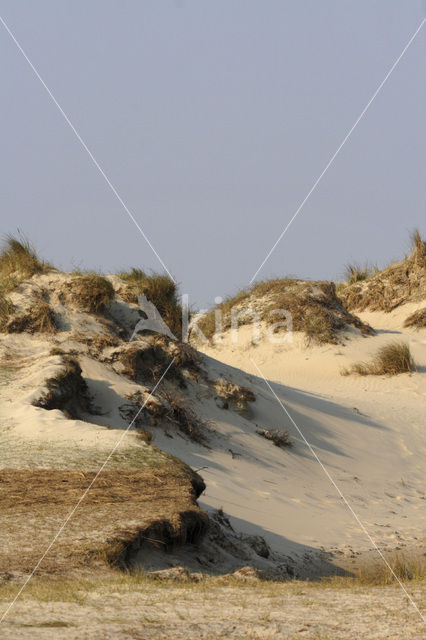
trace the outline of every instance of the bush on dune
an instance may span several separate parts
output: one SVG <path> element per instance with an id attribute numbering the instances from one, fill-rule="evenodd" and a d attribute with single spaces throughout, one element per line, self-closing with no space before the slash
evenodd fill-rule
<path id="1" fill-rule="evenodd" d="M 178 291 L 176 283 L 166 274 L 153 273 L 148 275 L 140 269 L 133 268 L 128 272 L 123 272 L 116 274 L 129 286 L 119 292 L 125 301 L 136 303 L 140 294 L 143 294 L 148 300 L 154 304 L 163 319 L 173 334 L 179 339 L 182 337 L 182 308 L 178 299 Z"/>
<path id="2" fill-rule="evenodd" d="M 352 373 L 360 375 L 395 375 L 408 372 L 410 373 L 416 370 L 416 365 L 412 357 L 408 343 L 402 342 L 393 342 L 380 348 L 373 359 L 370 363 L 360 362 L 354 364 L 348 369 L 342 371 L 342 375 L 348 375 Z"/>
<path id="3" fill-rule="evenodd" d="M 29 241 L 24 238 L 19 239 L 11 235 L 6 235 L 3 248 L 0 254 L 0 290 L 4 293 L 11 291 L 24 280 L 38 273 L 44 273 L 52 266 L 46 262 L 41 260 L 38 256 L 34 248 Z"/>
<path id="4" fill-rule="evenodd" d="M 102 313 L 107 311 L 115 294 L 114 289 L 110 281 L 106 278 L 96 274 L 89 273 L 76 276 L 68 286 L 67 296 L 84 311 L 95 313 Z"/>

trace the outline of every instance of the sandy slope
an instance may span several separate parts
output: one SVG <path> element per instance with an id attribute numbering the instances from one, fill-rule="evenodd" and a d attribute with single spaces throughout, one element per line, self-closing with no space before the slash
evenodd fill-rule
<path id="1" fill-rule="evenodd" d="M 265 342 L 253 347 L 250 327 L 241 327 L 238 344 L 233 344 L 228 334 L 219 346 L 204 348 L 204 352 L 218 360 L 210 362 L 213 370 L 224 371 L 220 361 L 247 371 L 246 377 L 234 370 L 234 379 L 252 387 L 258 397 L 253 409 L 253 423 L 288 429 L 295 444 L 295 448 L 285 452 L 272 447 L 254 434 L 255 426 L 238 419 L 231 430 L 225 421 L 219 428 L 229 435 L 232 449 L 243 455 L 233 460 L 226 451 L 215 451 L 199 456 L 182 445 L 179 451 L 184 459 L 197 466 L 209 466 L 203 472 L 208 488 L 203 502 L 210 506 L 222 506 L 242 529 L 261 532 L 276 547 L 301 551 L 299 544 L 351 551 L 368 548 L 372 545 L 350 513 L 263 381 L 253 374 L 256 370 L 253 359 L 267 378 L 274 381 L 273 388 L 374 539 L 384 548 L 403 548 L 408 542 L 421 540 L 424 535 L 426 518 L 424 461 L 426 449 L 425 419 L 426 389 L 426 335 L 424 331 L 414 332 L 402 328 L 403 320 L 420 305 L 408 304 L 391 313 L 365 313 L 360 316 L 377 330 L 377 336 L 365 338 L 354 332 L 348 334 L 344 346 L 305 347 L 303 339 L 295 335 L 293 344 L 273 345 Z M 369 359 L 379 346 L 395 338 L 408 340 L 420 370 L 413 375 L 404 374 L 393 378 L 341 376 L 339 370 L 355 360 Z"/>
<path id="2" fill-rule="evenodd" d="M 384 548 L 393 549 L 421 542 L 426 518 L 424 489 L 426 344 L 425 332 L 402 331 L 402 322 L 415 306 L 407 305 L 390 314 L 362 314 L 379 334 L 365 339 L 356 331 L 348 332 L 345 346 L 304 347 L 302 338 L 296 335 L 294 344 L 252 346 L 249 326 L 241 329 L 239 345 L 232 345 L 226 336 L 221 346 L 205 350 L 207 379 L 188 380 L 187 397 L 192 400 L 195 410 L 212 424 L 207 448 L 189 441 L 176 429 L 151 428 L 154 443 L 199 470 L 208 485 L 200 503 L 207 508 L 224 508 L 236 530 L 263 535 L 273 549 L 304 562 L 307 553 L 323 549 L 355 561 L 355 554 L 372 546 L 262 379 L 257 375 L 251 357 L 274 384 L 274 389 L 375 540 Z M 76 349 L 94 404 L 100 407 L 99 415 L 89 417 L 91 422 L 66 419 L 62 412 L 41 410 L 29 404 L 48 374 L 58 366 L 58 357 L 49 355 L 53 339 L 44 336 L 2 335 L 2 351 L 21 358 L 19 367 L 4 372 L 0 393 L 2 467 L 44 467 L 79 468 L 87 458 L 91 468 L 104 458 L 128 423 L 118 412 L 127 394 L 143 388 L 114 371 L 107 361 L 101 362 L 88 355 L 87 348 L 73 338 L 74 331 L 83 331 L 86 336 L 103 330 L 95 317 L 69 310 L 59 301 L 55 303 L 54 290 L 67 275 L 51 274 L 33 280 L 20 296 L 28 296 L 39 283 L 53 291 L 51 300 L 63 326 L 54 338 L 65 350 Z M 369 358 L 380 344 L 400 335 L 408 338 L 419 367 L 419 373 L 391 378 L 340 376 L 340 368 L 357 359 Z M 252 388 L 256 396 L 249 416 L 218 407 L 211 381 L 221 377 Z M 294 447 L 282 451 L 256 433 L 258 427 L 289 429 Z M 111 311 L 125 323 L 134 311 L 119 300 Z M 136 439 L 130 433 L 121 446 L 132 447 Z"/>

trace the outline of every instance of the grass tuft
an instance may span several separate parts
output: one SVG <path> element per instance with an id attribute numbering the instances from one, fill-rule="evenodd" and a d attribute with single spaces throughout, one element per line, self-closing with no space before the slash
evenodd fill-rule
<path id="1" fill-rule="evenodd" d="M 57 330 L 55 315 L 52 309 L 48 303 L 43 301 L 39 301 L 32 305 L 26 313 L 16 316 L 9 321 L 4 329 L 9 333 L 21 333 L 25 332 L 30 333 L 35 333 L 54 334 Z"/>
<path id="2" fill-rule="evenodd" d="M 67 295 L 72 301 L 85 311 L 95 313 L 102 313 L 107 311 L 115 294 L 114 289 L 110 281 L 106 278 L 97 274 L 84 274 L 78 276 L 71 281 Z"/>
<path id="3" fill-rule="evenodd" d="M 406 318 L 404 323 L 404 327 L 413 327 L 419 329 L 426 327 L 426 307 L 418 310 Z"/>
<path id="4" fill-rule="evenodd" d="M 371 276 L 375 269 L 366 264 L 363 266 L 357 263 L 348 263 L 345 267 L 345 279 L 348 284 L 352 284 L 358 282 L 366 280 Z"/>
<path id="5" fill-rule="evenodd" d="M 281 429 L 259 429 L 255 431 L 259 435 L 273 442 L 275 446 L 283 448 L 287 447 L 293 447 L 292 443 L 290 439 L 289 432 Z"/>
<path id="6" fill-rule="evenodd" d="M 136 303 L 139 295 L 144 294 L 148 300 L 153 303 L 159 312 L 162 318 L 175 336 L 180 340 L 182 336 L 182 308 L 178 300 L 178 292 L 176 283 L 167 275 L 163 274 L 155 273 L 148 275 L 140 269 L 134 268 L 127 272 L 121 272 L 116 274 L 129 285 L 128 289 L 120 291 L 120 295 L 128 302 Z"/>
<path id="7" fill-rule="evenodd" d="M 23 281 L 38 273 L 45 273 L 51 266 L 39 258 L 34 248 L 26 238 L 17 238 L 12 235 L 6 235 L 3 248 L 0 254 L 0 289 L 5 293 L 13 290 Z"/>
<path id="8" fill-rule="evenodd" d="M 416 365 L 412 357 L 408 343 L 396 341 L 380 348 L 373 359 L 370 363 L 361 362 L 355 363 L 348 369 L 342 371 L 342 375 L 348 375 L 352 373 L 364 376 L 367 375 L 395 375 L 408 372 L 410 373 L 416 370 Z"/>

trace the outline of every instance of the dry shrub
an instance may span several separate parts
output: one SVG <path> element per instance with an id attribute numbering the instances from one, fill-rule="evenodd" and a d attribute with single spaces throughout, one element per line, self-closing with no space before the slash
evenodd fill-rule
<path id="1" fill-rule="evenodd" d="M 273 442 L 275 446 L 283 448 L 288 447 L 292 447 L 292 443 L 290 439 L 289 432 L 284 430 L 278 429 L 257 429 L 256 432 L 259 435 Z"/>
<path id="2" fill-rule="evenodd" d="M 11 235 L 7 235 L 4 242 L 4 246 L 0 254 L 0 288 L 5 292 L 13 290 L 18 284 L 36 274 L 46 272 L 51 266 L 39 258 L 33 246 L 24 238 L 18 239 Z"/>
<path id="3" fill-rule="evenodd" d="M 75 332 L 72 336 L 72 340 L 79 342 L 88 346 L 89 353 L 94 357 L 99 357 L 102 352 L 105 348 L 110 348 L 119 346 L 121 341 L 118 337 L 112 333 L 101 333 L 93 335 L 85 334 L 81 332 Z"/>
<path id="4" fill-rule="evenodd" d="M 24 332 L 31 333 L 37 333 L 54 334 L 57 330 L 55 315 L 49 304 L 43 301 L 39 301 L 31 306 L 26 313 L 13 317 L 6 325 L 5 330 L 9 333 L 20 333 Z"/>
<path id="5" fill-rule="evenodd" d="M 156 273 L 149 275 L 139 269 L 134 268 L 129 272 L 122 272 L 117 275 L 127 283 L 128 287 L 120 290 L 120 294 L 125 301 L 137 303 L 138 295 L 144 294 L 148 300 L 154 304 L 164 321 L 175 336 L 179 339 L 182 337 L 182 308 L 178 300 L 177 284 L 167 275 Z"/>
<path id="6" fill-rule="evenodd" d="M 180 431 L 187 435 L 189 439 L 200 444 L 205 444 L 207 438 L 207 434 L 210 428 L 210 424 L 197 415 L 190 404 L 188 399 L 172 390 L 164 388 L 157 393 L 166 403 L 165 419 L 170 423 L 176 425 Z"/>
<path id="7" fill-rule="evenodd" d="M 256 400 L 254 392 L 250 389 L 246 387 L 238 385 L 228 380 L 223 379 L 214 380 L 214 387 L 219 397 L 224 400 L 223 408 L 228 408 L 229 407 L 239 410 L 247 410 L 248 404 Z"/>
<path id="8" fill-rule="evenodd" d="M 158 382 L 168 366 L 167 379 L 177 381 L 182 388 L 186 386 L 184 371 L 194 376 L 201 372 L 200 365 L 201 357 L 197 351 L 189 345 L 174 341 L 164 336 L 154 335 L 143 341 L 139 340 L 123 345 L 113 356 L 116 362 L 120 363 L 123 374 L 136 381 L 153 383 Z"/>
<path id="9" fill-rule="evenodd" d="M 83 274 L 74 278 L 67 286 L 66 297 L 85 311 L 95 313 L 105 313 L 109 308 L 110 304 L 113 299 L 115 294 L 114 289 L 110 281 L 104 277 L 96 274 Z"/>
<path id="10" fill-rule="evenodd" d="M 380 348 L 373 359 L 370 363 L 359 362 L 354 364 L 348 369 L 342 371 L 343 376 L 353 373 L 360 375 L 395 375 L 408 372 L 410 373 L 416 370 L 416 366 L 411 354 L 408 343 L 395 341 Z"/>
<path id="11" fill-rule="evenodd" d="M 259 319 L 265 321 L 267 325 L 273 325 L 286 319 L 284 315 L 273 312 L 277 310 L 291 314 L 292 324 L 288 329 L 304 332 L 309 342 L 326 343 L 338 343 L 338 332 L 348 325 L 356 327 L 364 334 L 371 335 L 373 332 L 371 328 L 345 309 L 336 294 L 335 284 L 331 282 L 311 282 L 288 278 L 260 282 L 241 292 L 235 297 L 228 300 L 217 307 L 222 313 L 222 321 L 223 331 L 232 327 L 232 308 L 238 313 L 238 324 L 247 324 L 253 321 L 252 311 L 257 313 Z M 208 338 L 212 338 L 215 330 L 215 310 L 197 322 L 200 328 Z"/>
<path id="12" fill-rule="evenodd" d="M 365 311 L 365 310 L 390 312 L 400 305 L 410 301 L 414 302 L 423 301 L 426 296 L 426 243 L 422 239 L 417 229 L 412 235 L 412 243 L 410 255 L 400 262 L 394 263 L 384 269 L 373 274 L 365 282 L 355 282 L 339 288 L 339 296 L 345 306 L 349 310 Z"/>
<path id="13" fill-rule="evenodd" d="M 426 327 L 426 307 L 418 310 L 407 317 L 404 323 L 404 327 L 413 327 L 419 329 Z"/>

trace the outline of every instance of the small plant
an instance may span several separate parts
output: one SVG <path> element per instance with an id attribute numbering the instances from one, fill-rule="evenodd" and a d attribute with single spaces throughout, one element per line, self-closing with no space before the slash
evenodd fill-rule
<path id="1" fill-rule="evenodd" d="M 358 362 L 353 364 L 350 368 L 342 371 L 342 375 L 348 375 L 352 373 L 360 375 L 395 375 L 407 372 L 411 373 L 416 370 L 416 366 L 411 354 L 408 343 L 396 341 L 382 347 L 378 350 L 371 363 Z"/>
<path id="2" fill-rule="evenodd" d="M 24 280 L 38 273 L 46 272 L 51 266 L 39 258 L 33 246 L 23 237 L 19 239 L 11 235 L 6 235 L 3 249 L 0 254 L 0 286 L 4 293 L 12 290 Z"/>
<path id="3" fill-rule="evenodd" d="M 425 578 L 426 572 L 426 564 L 423 558 L 419 557 L 409 557 L 403 553 L 395 553 L 394 557 L 388 558 L 388 562 L 397 578 L 403 582 L 421 580 Z M 363 584 L 384 585 L 391 584 L 396 580 L 389 568 L 383 563 L 378 564 L 374 563 L 371 565 L 366 565 L 360 568 L 357 573 L 357 581 Z"/>
<path id="4" fill-rule="evenodd" d="M 255 432 L 261 436 L 268 440 L 272 441 L 275 446 L 283 448 L 293 447 L 288 431 L 280 429 L 259 429 Z"/>
<path id="5" fill-rule="evenodd" d="M 193 441 L 201 444 L 205 443 L 207 433 L 210 427 L 209 423 L 198 416 L 190 405 L 186 398 L 174 392 L 164 389 L 159 393 L 160 397 L 166 401 L 166 406 L 165 419 L 169 422 L 175 425 Z"/>
<path id="6" fill-rule="evenodd" d="M 78 276 L 70 282 L 68 295 L 72 301 L 84 310 L 93 313 L 102 313 L 107 311 L 115 294 L 114 289 L 110 281 L 105 277 L 95 274 L 84 274 Z"/>
<path id="7" fill-rule="evenodd" d="M 354 284 L 354 283 L 366 280 L 371 276 L 374 271 L 372 267 L 367 264 L 363 266 L 357 263 L 348 263 L 345 267 L 345 278 L 348 284 Z"/>
<path id="8" fill-rule="evenodd" d="M 256 399 L 254 392 L 247 387 L 242 386 L 225 379 L 219 379 L 214 382 L 215 391 L 217 391 L 218 395 L 224 402 L 223 408 L 227 409 L 230 407 L 242 411 L 246 410 L 248 406 L 248 403 L 254 402 Z"/>
<path id="9" fill-rule="evenodd" d="M 9 333 L 20 333 L 24 332 L 31 333 L 40 333 L 51 334 L 56 333 L 57 327 L 54 313 L 49 304 L 43 301 L 39 301 L 31 306 L 26 313 L 16 316 L 9 321 L 5 329 Z"/>
<path id="10" fill-rule="evenodd" d="M 130 272 L 122 272 L 117 275 L 129 285 L 129 290 L 119 292 L 125 300 L 129 302 L 137 302 L 138 295 L 143 294 L 148 300 L 154 304 L 163 319 L 171 331 L 177 338 L 181 338 L 182 334 L 182 308 L 178 300 L 178 296 L 177 285 L 168 275 L 156 273 L 148 275 L 140 269 L 133 268 Z"/>
<path id="11" fill-rule="evenodd" d="M 418 310 L 407 317 L 404 323 L 404 327 L 413 327 L 419 329 L 426 328 L 426 307 Z"/>

